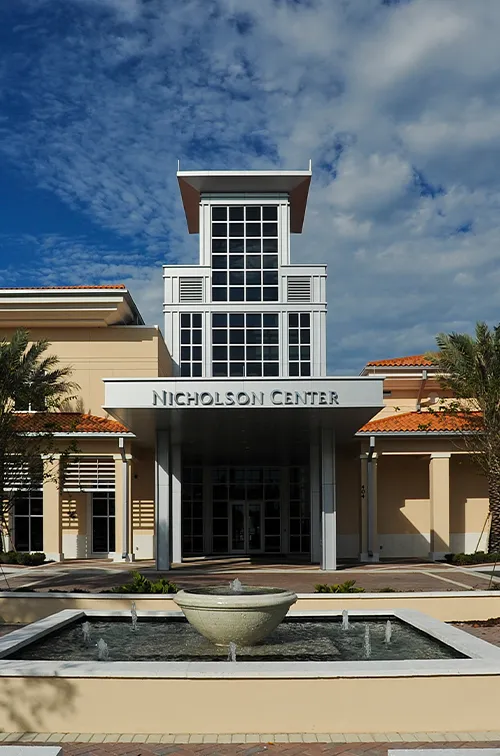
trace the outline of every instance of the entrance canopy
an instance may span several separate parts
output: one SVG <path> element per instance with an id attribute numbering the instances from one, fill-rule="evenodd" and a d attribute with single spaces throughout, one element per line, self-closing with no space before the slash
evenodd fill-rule
<path id="1" fill-rule="evenodd" d="M 185 453 L 216 462 L 239 458 L 249 461 L 271 457 L 285 460 L 307 455 L 311 441 L 323 427 L 333 430 L 338 443 L 348 441 L 382 406 L 383 377 L 353 377 L 306 379 L 265 379 L 253 380 L 153 378 L 105 379 L 105 410 L 126 425 L 143 444 L 154 445 L 157 431 L 170 430 L 171 442 L 181 444 Z"/>

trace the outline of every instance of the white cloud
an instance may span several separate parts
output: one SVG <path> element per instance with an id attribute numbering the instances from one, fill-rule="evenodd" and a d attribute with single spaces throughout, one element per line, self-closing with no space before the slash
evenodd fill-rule
<path id="1" fill-rule="evenodd" d="M 454 327 L 471 329 L 476 319 L 498 320 L 499 205 L 500 111 L 499 81 L 500 61 L 500 3 L 496 0 L 415 0 L 387 6 L 378 1 L 280 0 L 186 0 L 181 4 L 156 0 L 18 0 L 31 13 L 16 35 L 20 46 L 16 55 L 0 59 L 0 98 L 20 105 L 17 119 L 0 118 L 0 152 L 37 182 L 102 228 L 122 236 L 125 251 L 81 239 L 45 240 L 45 261 L 56 280 L 70 251 L 79 264 L 79 278 L 125 279 L 148 317 L 161 322 L 161 263 L 196 259 L 196 239 L 188 237 L 174 174 L 178 157 L 185 168 L 305 167 L 312 156 L 315 171 L 304 235 L 293 239 L 293 259 L 329 263 L 331 368 L 358 370 L 367 359 L 432 349 L 434 333 Z M 67 25 L 50 21 L 64 7 L 72 10 Z M 30 24 L 42 8 L 44 21 Z"/>

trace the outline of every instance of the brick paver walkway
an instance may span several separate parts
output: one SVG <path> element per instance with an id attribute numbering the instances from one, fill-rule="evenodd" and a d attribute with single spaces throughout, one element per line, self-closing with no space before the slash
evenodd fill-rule
<path id="1" fill-rule="evenodd" d="M 34 568 L 9 569 L 4 575 L 0 569 L 0 590 L 27 588 L 38 591 L 56 590 L 71 591 L 80 589 L 97 593 L 128 581 L 130 570 L 137 570 L 154 579 L 162 575 L 177 583 L 181 588 L 226 583 L 236 578 L 249 585 L 269 584 L 289 588 L 301 593 L 312 593 L 317 583 L 335 583 L 353 580 L 368 592 L 378 592 L 388 588 L 397 591 L 433 592 L 443 591 L 486 590 L 490 583 L 490 576 L 468 569 L 452 567 L 446 564 L 411 563 L 347 566 L 331 573 L 321 572 L 316 565 L 301 564 L 297 565 L 233 560 L 215 560 L 202 564 L 186 563 L 166 573 L 156 573 L 153 562 L 138 562 L 131 565 L 115 564 L 108 560 L 80 561 L 49 564 Z"/>
<path id="2" fill-rule="evenodd" d="M 452 735 L 447 739 L 441 734 L 443 740 L 430 740 L 432 739 L 404 741 L 395 738 L 391 741 L 373 742 L 365 742 L 361 739 L 356 741 L 356 736 L 352 736 L 352 742 L 308 742 L 304 740 L 286 743 L 272 742 L 223 743 L 213 742 L 176 743 L 172 742 L 160 743 L 141 741 L 144 736 L 134 736 L 139 739 L 131 742 L 63 742 L 51 739 L 46 744 L 63 746 L 63 756 L 177 756 L 217 756 L 253 756 L 260 753 L 268 753 L 283 756 L 358 756 L 387 756 L 388 749 L 449 748 L 499 748 L 500 741 L 473 739 L 471 734 L 468 739 L 454 740 Z M 5 744 L 9 742 L 20 742 L 4 740 Z M 312 740 L 317 736 L 308 736 Z"/>

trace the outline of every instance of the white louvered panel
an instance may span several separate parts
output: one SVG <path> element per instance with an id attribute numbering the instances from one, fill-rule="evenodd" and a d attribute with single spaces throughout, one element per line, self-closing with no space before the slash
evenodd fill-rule
<path id="1" fill-rule="evenodd" d="M 13 461 L 6 461 L 5 466 L 5 483 L 4 490 L 9 491 L 33 489 L 34 487 L 34 482 L 30 474 L 29 469 L 27 464 Z M 41 485 L 36 487 L 41 487 Z"/>
<path id="2" fill-rule="evenodd" d="M 70 461 L 65 470 L 63 490 L 68 491 L 115 491 L 115 468 L 114 459 L 110 457 L 89 458 L 81 457 Z"/>
<path id="3" fill-rule="evenodd" d="M 311 276 L 288 276 L 287 281 L 287 302 L 299 302 L 303 303 L 307 302 L 311 302 Z"/>
<path id="4" fill-rule="evenodd" d="M 203 277 L 179 277 L 179 303 L 188 303 L 203 302 Z"/>

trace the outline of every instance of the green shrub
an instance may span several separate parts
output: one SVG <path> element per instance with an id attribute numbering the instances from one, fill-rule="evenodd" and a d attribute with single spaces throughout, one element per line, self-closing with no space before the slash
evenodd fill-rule
<path id="1" fill-rule="evenodd" d="M 478 552 L 468 554 L 464 553 L 453 554 L 453 553 L 445 555 L 446 561 L 451 564 L 460 566 L 467 565 L 471 565 L 483 563 L 489 563 L 500 562 L 500 552 L 495 552 L 487 553 L 483 551 L 476 551 Z"/>
<path id="2" fill-rule="evenodd" d="M 330 585 L 326 584 L 315 584 L 315 592 L 320 593 L 358 593 L 365 592 L 364 588 L 355 585 L 356 581 L 354 580 L 348 580 L 343 583 Z"/>
<path id="3" fill-rule="evenodd" d="M 383 588 L 382 588 L 377 592 L 384 593 L 394 593 L 398 592 L 397 589 L 396 589 L 392 587 L 388 586 Z"/>
<path id="4" fill-rule="evenodd" d="M 25 552 L 9 551 L 0 553 L 0 562 L 6 564 L 18 564 L 26 566 L 37 566 L 42 564 L 45 562 L 46 556 L 44 552 Z"/>
<path id="5" fill-rule="evenodd" d="M 129 593 L 152 594 L 170 594 L 179 592 L 178 586 L 174 583 L 169 581 L 164 578 L 160 578 L 153 582 L 139 572 L 134 572 L 132 576 L 132 581 L 117 587 L 112 588 L 110 592 L 117 593 Z"/>

